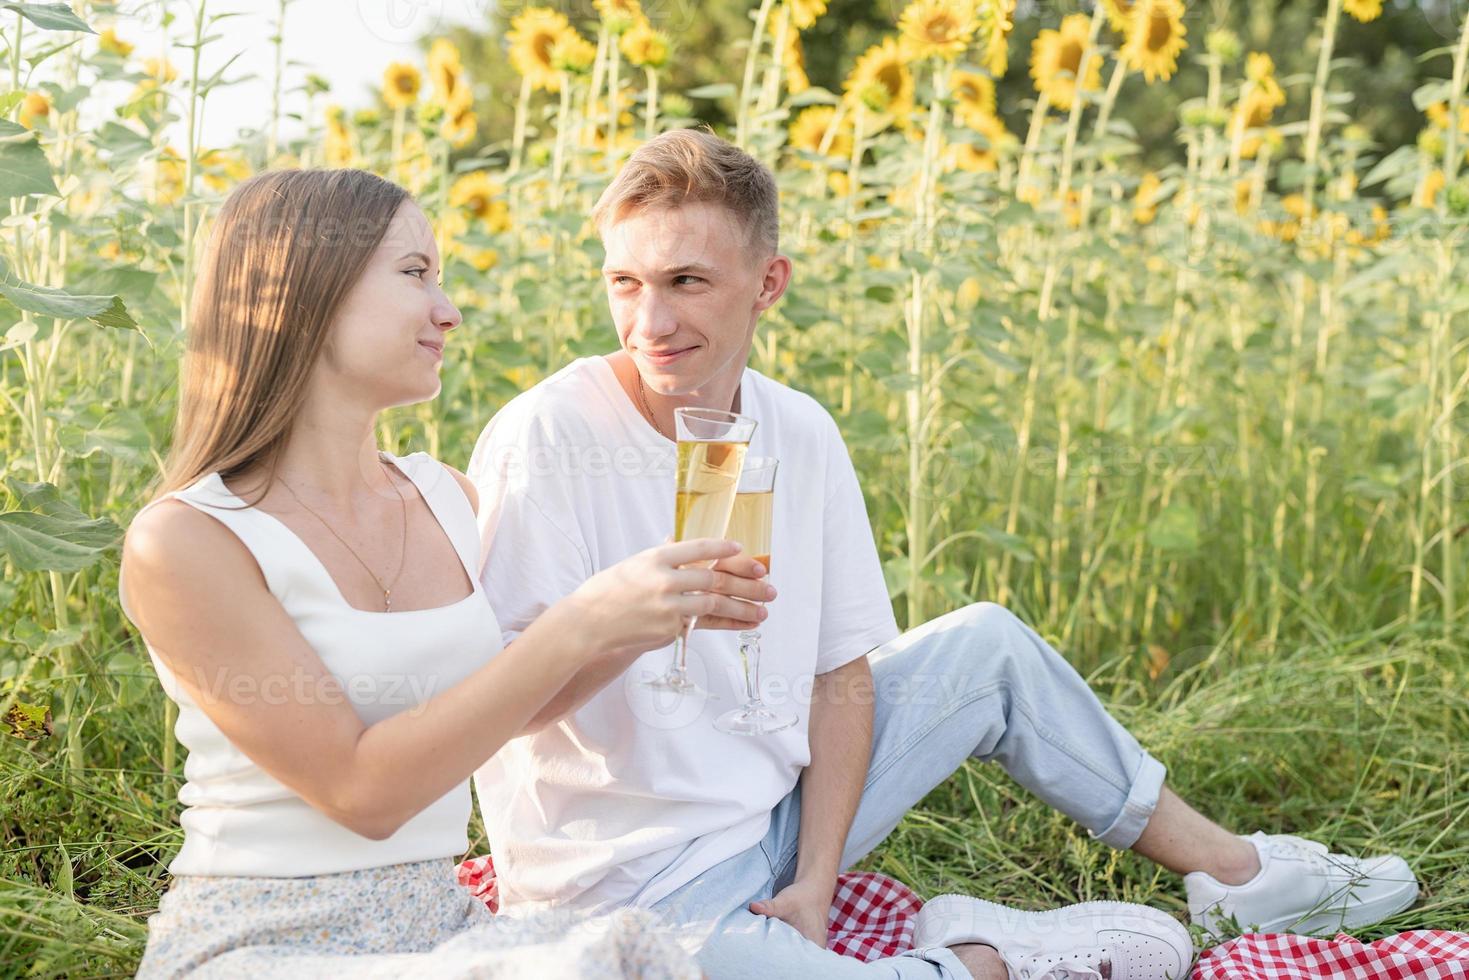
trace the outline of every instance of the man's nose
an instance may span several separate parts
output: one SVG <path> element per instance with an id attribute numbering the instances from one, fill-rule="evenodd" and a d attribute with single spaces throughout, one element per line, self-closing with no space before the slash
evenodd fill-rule
<path id="1" fill-rule="evenodd" d="M 647 290 L 640 299 L 636 319 L 636 333 L 644 338 L 655 339 L 669 335 L 676 330 L 677 320 L 669 306 L 658 297 L 655 290 Z"/>

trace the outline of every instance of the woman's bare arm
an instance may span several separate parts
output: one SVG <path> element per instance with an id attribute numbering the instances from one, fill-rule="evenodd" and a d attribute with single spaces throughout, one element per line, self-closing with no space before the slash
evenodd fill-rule
<path id="1" fill-rule="evenodd" d="M 339 685 L 268 588 L 249 550 L 223 524 L 186 504 L 169 500 L 143 511 L 129 529 L 123 556 L 128 607 L 146 640 L 193 699 L 236 747 L 311 805 L 361 835 L 380 840 L 457 785 L 524 727 L 575 672 L 612 650 L 655 649 L 669 642 L 685 615 L 732 615 L 738 600 L 720 594 L 689 594 L 715 585 L 714 572 L 679 568 L 683 563 L 731 556 L 737 549 L 726 542 L 698 541 L 652 549 L 600 574 L 539 617 L 516 641 L 463 681 L 418 706 L 373 725 L 364 725 Z M 242 694 L 281 689 L 287 698 Z"/>

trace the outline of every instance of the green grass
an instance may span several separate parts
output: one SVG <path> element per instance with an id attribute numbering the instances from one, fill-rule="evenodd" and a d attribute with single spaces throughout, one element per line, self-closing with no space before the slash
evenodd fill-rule
<path id="1" fill-rule="evenodd" d="M 1100 664 L 1089 677 L 1122 721 L 1170 768 L 1170 784 L 1208 814 L 1236 829 L 1299 833 L 1356 854 L 1390 849 L 1407 857 L 1424 886 L 1418 906 L 1358 935 L 1365 940 L 1411 928 L 1469 929 L 1469 709 L 1461 692 L 1469 671 L 1469 647 L 1400 633 L 1336 637 L 1273 657 L 1222 648 L 1154 684 L 1135 681 L 1120 660 Z M 145 920 L 166 884 L 164 866 L 180 842 L 172 796 L 176 785 L 159 774 L 155 699 L 125 712 L 100 706 L 89 718 L 86 757 L 113 764 L 68 774 L 52 741 L 0 743 L 0 792 L 5 800 L 0 879 L 0 974 L 59 977 L 129 975 L 142 951 Z M 1144 902 L 1182 914 L 1182 881 L 1130 852 L 1115 852 L 1027 794 L 996 766 L 971 763 L 926 798 L 863 866 L 907 881 L 925 896 L 951 889 L 1033 909 L 1099 898 Z"/>

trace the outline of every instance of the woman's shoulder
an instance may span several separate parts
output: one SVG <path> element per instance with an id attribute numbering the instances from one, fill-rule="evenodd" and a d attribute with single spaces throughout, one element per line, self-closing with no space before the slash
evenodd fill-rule
<path id="1" fill-rule="evenodd" d="M 467 498 L 472 509 L 477 515 L 478 509 L 478 491 L 468 476 L 457 468 L 424 452 L 416 452 L 403 460 L 411 464 L 422 467 L 428 470 L 435 467 L 440 468 L 450 474 L 456 481 Z"/>
<path id="2" fill-rule="evenodd" d="M 237 588 L 242 579 L 260 578 L 255 560 L 238 536 L 216 518 L 185 501 L 171 495 L 151 502 L 132 519 L 125 534 L 121 559 L 122 571 L 127 582 L 125 604 L 136 609 L 136 600 L 159 588 L 186 598 L 187 594 L 206 595 L 221 589 Z"/>

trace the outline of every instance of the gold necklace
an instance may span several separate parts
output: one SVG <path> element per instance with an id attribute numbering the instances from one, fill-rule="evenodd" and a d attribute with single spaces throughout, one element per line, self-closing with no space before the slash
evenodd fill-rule
<path id="1" fill-rule="evenodd" d="M 406 514 L 406 501 L 390 475 L 389 482 L 399 499 L 403 526 L 402 542 L 400 548 L 400 563 L 391 583 L 385 585 L 356 551 L 321 515 L 304 503 L 290 486 L 283 479 L 277 478 L 281 484 L 299 505 L 319 521 L 353 556 L 383 592 L 385 607 L 384 612 L 391 612 L 391 589 L 400 577 L 406 564 L 407 521 Z M 384 456 L 379 452 L 379 461 L 384 462 Z"/>
<path id="2" fill-rule="evenodd" d="M 649 405 L 647 400 L 645 386 L 640 372 L 637 372 L 637 391 L 641 408 L 644 413 L 657 432 L 662 436 L 673 441 L 677 441 L 663 431 Z"/>

